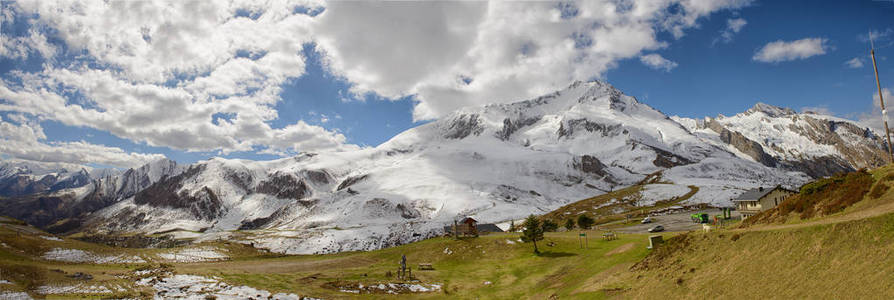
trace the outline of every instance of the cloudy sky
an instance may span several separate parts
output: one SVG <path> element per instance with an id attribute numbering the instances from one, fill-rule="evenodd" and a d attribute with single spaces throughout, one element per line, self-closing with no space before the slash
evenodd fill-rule
<path id="1" fill-rule="evenodd" d="M 877 120 L 873 98 L 875 87 L 868 52 L 868 31 L 874 32 L 884 88 L 894 88 L 894 1 L 860 1 L 634 0 L 568 2 L 464 2 L 168 1 L 2 1 L 0 19 L 0 158 L 129 168 L 163 156 L 187 163 L 216 156 L 269 160 L 302 152 L 344 151 L 377 145 L 404 130 L 435 119 L 463 106 L 516 101 L 554 91 L 576 80 L 604 80 L 668 114 L 693 117 L 740 113 L 758 101 L 803 110 L 814 110 L 865 121 Z"/>

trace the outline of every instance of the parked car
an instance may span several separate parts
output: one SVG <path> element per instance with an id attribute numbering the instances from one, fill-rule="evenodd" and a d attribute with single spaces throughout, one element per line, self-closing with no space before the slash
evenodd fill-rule
<path id="1" fill-rule="evenodd" d="M 692 221 L 696 223 L 707 223 L 709 222 L 709 218 L 708 214 L 704 213 L 695 213 L 697 214 L 692 214 L 691 217 Z"/>
<path id="2" fill-rule="evenodd" d="M 658 225 L 648 230 L 648 232 L 659 232 L 664 231 L 664 227 L 660 225 Z"/>
<path id="3" fill-rule="evenodd" d="M 643 219 L 642 218 L 641 224 L 653 223 L 652 222 L 652 221 L 651 217 L 648 217 L 648 216 Z"/>

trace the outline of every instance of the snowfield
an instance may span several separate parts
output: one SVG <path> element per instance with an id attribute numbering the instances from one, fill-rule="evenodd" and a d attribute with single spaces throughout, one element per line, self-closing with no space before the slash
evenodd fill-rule
<path id="1" fill-rule="evenodd" d="M 30 297 L 31 296 L 24 292 L 1 291 L 0 291 L 0 299 L 9 300 L 30 300 L 34 298 Z"/>
<path id="2" fill-rule="evenodd" d="M 127 264 L 144 263 L 147 261 L 138 256 L 116 255 L 99 255 L 87 251 L 75 249 L 54 248 L 46 253 L 41 257 L 47 260 L 76 263 L 86 263 L 109 264 Z"/>
<path id="3" fill-rule="evenodd" d="M 232 286 L 213 278 L 191 275 L 173 275 L 175 276 L 161 278 L 155 277 L 145 278 L 136 282 L 137 285 L 146 286 L 150 286 L 156 290 L 155 299 L 207 299 L 210 297 L 215 297 L 215 299 L 266 299 L 289 300 L 293 299 L 298 300 L 310 300 L 313 298 L 301 297 L 295 294 L 279 293 L 274 294 L 268 291 L 245 286 Z"/>
<path id="4" fill-rule="evenodd" d="M 668 184 L 651 184 L 646 186 L 642 189 L 640 202 L 639 200 L 636 206 L 649 206 L 655 204 L 656 201 L 667 200 L 678 197 L 681 197 L 690 191 L 689 187 L 684 185 Z"/>
<path id="5" fill-rule="evenodd" d="M 202 262 L 215 261 L 228 260 L 229 256 L 220 252 L 220 250 L 208 247 L 201 248 L 186 248 L 175 252 L 161 253 L 156 255 L 164 261 L 169 262 L 187 263 L 194 262 Z"/>
<path id="6" fill-rule="evenodd" d="M 38 287 L 36 291 L 37 293 L 45 295 L 62 294 L 110 294 L 114 292 L 112 289 L 102 285 L 91 285 L 81 283 L 83 284 L 71 285 L 47 285 Z M 126 289 L 119 287 L 114 287 L 118 291 L 125 291 Z"/>
<path id="7" fill-rule="evenodd" d="M 743 158 L 700 137 L 664 114 L 600 82 L 579 82 L 562 91 L 518 103 L 465 108 L 439 120 L 406 131 L 377 147 L 348 152 L 312 153 L 271 161 L 257 161 L 215 158 L 189 166 L 154 185 L 152 194 L 131 196 L 92 215 L 91 228 L 102 233 L 129 232 L 189 232 L 200 240 L 238 230 L 251 230 L 236 237 L 241 242 L 280 253 L 303 254 L 379 249 L 436 236 L 455 219 L 471 216 L 484 223 L 499 223 L 545 213 L 569 203 L 632 185 L 657 172 L 674 184 L 653 184 L 643 190 L 641 206 L 687 194 L 689 185 L 709 187 L 688 202 L 703 200 L 709 203 L 730 205 L 726 196 L 716 198 L 706 194 L 713 191 L 739 192 L 760 185 L 798 186 L 808 179 L 804 174 L 780 171 Z M 162 259 L 205 261 L 211 253 L 175 257 L 164 253 Z"/>

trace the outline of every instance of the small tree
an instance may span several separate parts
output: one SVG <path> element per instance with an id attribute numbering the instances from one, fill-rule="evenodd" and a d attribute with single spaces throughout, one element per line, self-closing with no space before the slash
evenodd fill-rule
<path id="1" fill-rule="evenodd" d="M 575 224 L 574 220 L 572 219 L 567 219 L 564 225 L 565 228 L 570 231 L 571 230 L 574 228 Z"/>
<path id="2" fill-rule="evenodd" d="M 512 220 L 511 219 L 510 224 L 508 231 L 511 232 L 513 232 L 517 230 L 515 223 L 514 225 L 514 220 Z"/>
<path id="3" fill-rule="evenodd" d="M 530 216 L 526 218 L 524 224 L 523 224 L 525 228 L 522 232 L 521 239 L 525 242 L 533 242 L 534 248 L 534 253 L 539 255 L 539 251 L 537 247 L 536 241 L 543 239 L 543 229 L 541 223 L 534 215 L 530 215 Z"/>
<path id="4" fill-rule="evenodd" d="M 577 222 L 578 226 L 583 229 L 590 229 L 591 227 L 594 223 L 594 219 L 585 214 L 580 214 L 577 220 Z"/>
<path id="5" fill-rule="evenodd" d="M 558 227 L 558 224 L 553 221 L 549 220 L 544 220 L 542 223 L 542 227 L 544 232 L 553 232 L 557 231 Z"/>

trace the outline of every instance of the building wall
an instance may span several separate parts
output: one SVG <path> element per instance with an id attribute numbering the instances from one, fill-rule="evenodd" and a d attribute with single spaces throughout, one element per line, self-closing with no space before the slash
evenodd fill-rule
<path id="1" fill-rule="evenodd" d="M 761 203 L 757 201 L 738 201 L 736 202 L 737 206 L 737 210 L 744 211 L 761 210 Z"/>
<path id="2" fill-rule="evenodd" d="M 763 211 L 773 208 L 793 194 L 794 193 L 784 190 L 780 189 L 776 189 L 760 199 L 760 210 Z"/>
<path id="3" fill-rule="evenodd" d="M 753 214 L 749 212 L 769 210 L 777 205 L 795 193 L 780 189 L 775 189 L 757 201 L 741 201 L 737 202 L 737 208 L 742 214 L 744 219 Z"/>

